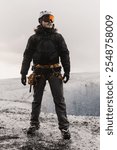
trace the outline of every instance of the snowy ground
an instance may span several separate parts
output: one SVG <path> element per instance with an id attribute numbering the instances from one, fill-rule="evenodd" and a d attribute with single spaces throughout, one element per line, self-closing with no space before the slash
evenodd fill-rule
<path id="1" fill-rule="evenodd" d="M 100 126 L 99 119 L 100 119 L 98 115 L 89 116 L 89 113 L 86 112 L 90 111 L 88 109 L 85 113 L 81 111 L 78 113 L 81 113 L 79 116 L 69 115 L 68 118 L 70 122 L 71 140 L 62 140 L 60 132 L 58 128 L 57 122 L 57 118 L 55 114 L 46 112 L 42 112 L 40 117 L 41 125 L 40 129 L 39 130 L 34 137 L 29 137 L 26 135 L 26 131 L 29 126 L 29 122 L 31 109 L 31 104 L 32 94 L 29 94 L 28 91 L 27 87 L 22 87 L 18 82 L 21 80 L 17 79 L 12 79 L 8 80 L 1 80 L 0 83 L 0 150 L 99 150 L 100 144 Z M 91 90 L 87 91 L 88 89 L 87 87 L 93 87 L 93 93 L 96 92 L 93 96 L 92 100 L 89 101 L 88 101 L 89 103 L 94 100 L 95 101 L 99 96 L 99 89 L 97 89 L 96 90 L 97 84 L 99 88 L 99 77 L 97 80 L 97 75 L 93 76 L 91 75 L 86 78 L 86 76 L 84 77 L 80 75 L 81 76 L 75 82 L 74 79 L 76 80 L 76 76 L 72 79 L 74 82 L 72 82 L 72 89 L 76 87 L 78 82 L 79 83 L 79 87 L 77 89 L 81 88 L 81 92 L 77 92 L 80 96 L 81 99 L 84 95 L 84 100 L 88 93 L 90 97 L 92 93 Z M 99 101 L 99 99 L 97 104 L 93 103 L 92 107 L 93 106 L 98 106 Z M 88 114 L 88 116 L 81 116 L 81 115 L 86 113 Z M 46 97 L 48 96 L 48 92 L 47 91 Z M 70 87 L 70 83 L 69 82 L 68 87 Z M 84 78 L 87 79 L 84 82 Z M 89 100 L 91 98 L 87 97 L 88 99 Z M 97 108 L 96 112 L 97 111 L 99 113 Z M 69 89 L 65 89 L 66 91 Z M 83 101 L 84 105 L 85 101 Z M 86 88 L 84 89 L 85 86 Z"/>
<path id="2" fill-rule="evenodd" d="M 14 102 L 12 102 L 8 104 L 8 101 L 1 100 L 2 106 L 3 106 L 0 111 L 0 150 L 52 150 L 99 150 L 99 144 L 100 146 L 99 137 L 100 130 L 99 123 L 99 117 L 79 116 L 74 116 L 70 115 L 68 116 L 70 123 L 70 129 L 72 137 L 71 140 L 62 140 L 60 132 L 58 129 L 57 123 L 57 119 L 55 114 L 49 114 L 41 113 L 40 119 L 41 123 L 40 129 L 36 134 L 34 137 L 27 137 L 26 132 L 27 129 L 29 125 L 30 111 L 30 109 L 26 106 L 29 104 L 18 102 L 20 103 Z"/>

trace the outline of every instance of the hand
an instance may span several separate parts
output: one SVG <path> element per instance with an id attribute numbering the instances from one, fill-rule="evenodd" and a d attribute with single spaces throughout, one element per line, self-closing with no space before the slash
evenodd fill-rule
<path id="1" fill-rule="evenodd" d="M 21 77 L 21 81 L 23 85 L 26 85 L 26 75 L 22 75 Z"/>
<path id="2" fill-rule="evenodd" d="M 64 83 L 67 83 L 69 79 L 69 74 L 64 73 L 63 80 Z M 64 79 L 65 79 L 65 80 L 64 81 Z"/>

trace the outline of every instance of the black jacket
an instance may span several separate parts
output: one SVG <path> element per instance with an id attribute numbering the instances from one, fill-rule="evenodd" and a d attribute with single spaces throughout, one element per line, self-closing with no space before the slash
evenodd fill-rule
<path id="1" fill-rule="evenodd" d="M 42 64 L 40 65 L 54 64 L 59 63 L 59 58 L 60 58 L 64 71 L 67 74 L 69 74 L 70 70 L 70 63 L 69 52 L 67 48 L 67 46 L 64 40 L 64 39 L 61 34 L 57 33 L 56 29 L 52 28 L 52 29 L 43 28 L 42 26 L 37 26 L 39 27 L 35 30 L 35 34 L 30 37 L 27 44 L 26 48 L 24 52 L 22 64 L 21 70 L 21 74 L 23 75 L 27 75 L 30 65 L 31 61 L 33 61 L 33 64 Z"/>

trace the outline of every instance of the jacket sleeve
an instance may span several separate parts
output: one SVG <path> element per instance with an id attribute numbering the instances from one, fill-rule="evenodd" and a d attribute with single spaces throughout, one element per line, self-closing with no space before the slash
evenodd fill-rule
<path id="1" fill-rule="evenodd" d="M 34 36 L 31 36 L 28 40 L 26 48 L 23 55 L 23 59 L 20 73 L 23 75 L 27 75 L 28 73 L 29 67 L 30 69 L 30 64 L 32 60 L 33 55 L 35 50 L 35 41 Z"/>
<path id="2" fill-rule="evenodd" d="M 70 60 L 69 51 L 67 47 L 66 43 L 62 35 L 60 33 L 59 35 L 59 53 L 61 62 L 65 73 L 68 74 L 70 73 Z"/>

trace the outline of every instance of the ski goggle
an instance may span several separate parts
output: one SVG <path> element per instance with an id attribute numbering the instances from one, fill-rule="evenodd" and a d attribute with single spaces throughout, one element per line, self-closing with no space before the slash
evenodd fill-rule
<path id="1" fill-rule="evenodd" d="M 52 22 L 53 24 L 54 20 L 54 16 L 52 15 L 44 15 L 42 18 L 43 21 L 46 22 Z"/>

